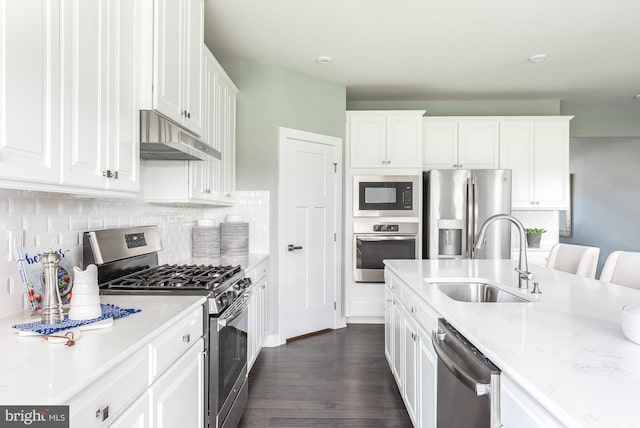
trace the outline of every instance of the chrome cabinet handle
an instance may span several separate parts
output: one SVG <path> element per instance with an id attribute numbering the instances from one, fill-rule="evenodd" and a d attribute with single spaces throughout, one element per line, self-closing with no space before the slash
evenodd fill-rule
<path id="1" fill-rule="evenodd" d="M 293 244 L 289 244 L 287 249 L 288 249 L 289 253 L 290 252 L 297 250 L 301 250 L 304 248 L 301 246 L 296 246 Z"/>
<path id="2" fill-rule="evenodd" d="M 98 409 L 96 412 L 96 419 L 100 419 L 102 421 L 106 420 L 109 416 L 109 406 L 106 406 L 106 407 L 102 409 Z"/>
<path id="3" fill-rule="evenodd" d="M 190 342 L 190 334 L 185 334 L 184 336 L 183 334 L 182 340 L 183 342 L 188 343 Z"/>

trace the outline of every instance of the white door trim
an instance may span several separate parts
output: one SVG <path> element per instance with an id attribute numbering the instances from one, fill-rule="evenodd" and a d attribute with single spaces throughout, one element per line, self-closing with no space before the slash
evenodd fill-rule
<path id="1" fill-rule="evenodd" d="M 342 280 L 343 276 L 342 239 L 343 220 L 342 216 L 343 160 L 342 138 L 318 134 L 279 126 L 279 144 L 278 192 L 277 196 L 278 200 L 278 234 L 277 238 L 278 272 L 279 283 L 278 288 L 278 324 L 279 344 L 284 344 L 286 340 L 286 331 L 285 326 L 287 301 L 285 279 L 287 245 L 286 238 L 286 199 L 283 194 L 286 184 L 286 158 L 285 145 L 288 139 L 295 139 L 333 146 L 336 154 L 336 191 L 335 212 L 336 238 L 334 249 L 335 265 L 340 267 L 335 273 L 335 295 L 337 306 L 334 316 L 334 328 L 346 327 L 346 319 L 343 315 L 343 291 Z"/>

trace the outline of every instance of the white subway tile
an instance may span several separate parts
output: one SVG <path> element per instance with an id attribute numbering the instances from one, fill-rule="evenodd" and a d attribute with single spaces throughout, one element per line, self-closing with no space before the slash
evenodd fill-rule
<path id="1" fill-rule="evenodd" d="M 36 215 L 51 215 L 55 216 L 59 214 L 60 210 L 59 208 L 60 200 L 52 198 L 37 198 L 36 201 Z"/>
<path id="2" fill-rule="evenodd" d="M 71 231 L 75 231 L 79 232 L 88 230 L 89 224 L 88 218 L 85 216 L 73 216 L 69 218 L 69 228 Z"/>
<path id="3" fill-rule="evenodd" d="M 49 232 L 64 232 L 69 231 L 69 218 L 65 216 L 50 216 L 48 219 L 49 222 L 48 229 Z"/>
<path id="4" fill-rule="evenodd" d="M 48 220 L 49 219 L 45 216 L 28 215 L 23 217 L 23 221 L 24 229 L 34 233 L 47 232 L 49 228 Z"/>
<path id="5" fill-rule="evenodd" d="M 59 239 L 59 233 L 46 232 L 48 233 L 40 233 L 36 234 L 35 239 L 35 245 L 40 246 L 56 246 L 60 244 Z"/>
<path id="6" fill-rule="evenodd" d="M 10 197 L 10 210 L 9 215 L 36 215 L 36 200 L 32 197 L 24 197 L 17 194 Z"/>
<path id="7" fill-rule="evenodd" d="M 82 244 L 79 240 L 78 232 L 72 231 L 68 232 L 63 232 L 59 233 L 59 244 L 65 247 L 76 247 Z"/>

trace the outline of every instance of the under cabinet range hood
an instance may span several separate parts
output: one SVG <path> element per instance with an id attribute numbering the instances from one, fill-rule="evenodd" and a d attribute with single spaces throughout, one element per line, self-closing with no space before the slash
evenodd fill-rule
<path id="1" fill-rule="evenodd" d="M 194 135 L 188 132 L 170 120 L 155 111 L 149 110 L 140 110 L 140 158 L 148 160 L 206 160 L 221 159 L 221 153 L 217 150 L 203 142 Z"/>

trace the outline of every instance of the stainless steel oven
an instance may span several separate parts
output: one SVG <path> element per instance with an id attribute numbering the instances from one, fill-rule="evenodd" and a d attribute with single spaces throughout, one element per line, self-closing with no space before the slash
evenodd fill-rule
<path id="1" fill-rule="evenodd" d="M 378 176 L 353 176 L 353 217 L 418 217 L 418 196 L 419 176 L 407 175 L 382 175 Z"/>
<path id="2" fill-rule="evenodd" d="M 353 226 L 354 235 L 353 250 L 353 278 L 354 282 L 370 283 L 375 282 L 384 282 L 384 259 L 417 259 L 418 253 L 418 223 L 374 223 L 356 222 Z"/>
<path id="3" fill-rule="evenodd" d="M 251 279 L 244 276 L 242 266 L 222 265 L 158 265 L 158 253 L 162 248 L 158 226 L 137 227 L 84 232 L 83 237 L 83 260 L 85 268 L 89 264 L 97 264 L 101 294 L 127 294 L 202 295 L 207 297 L 206 310 L 208 315 L 205 331 L 206 387 L 205 391 L 207 427 L 212 428 L 234 428 L 238 426 L 248 400 L 247 355 L 248 306 L 251 292 Z"/>

